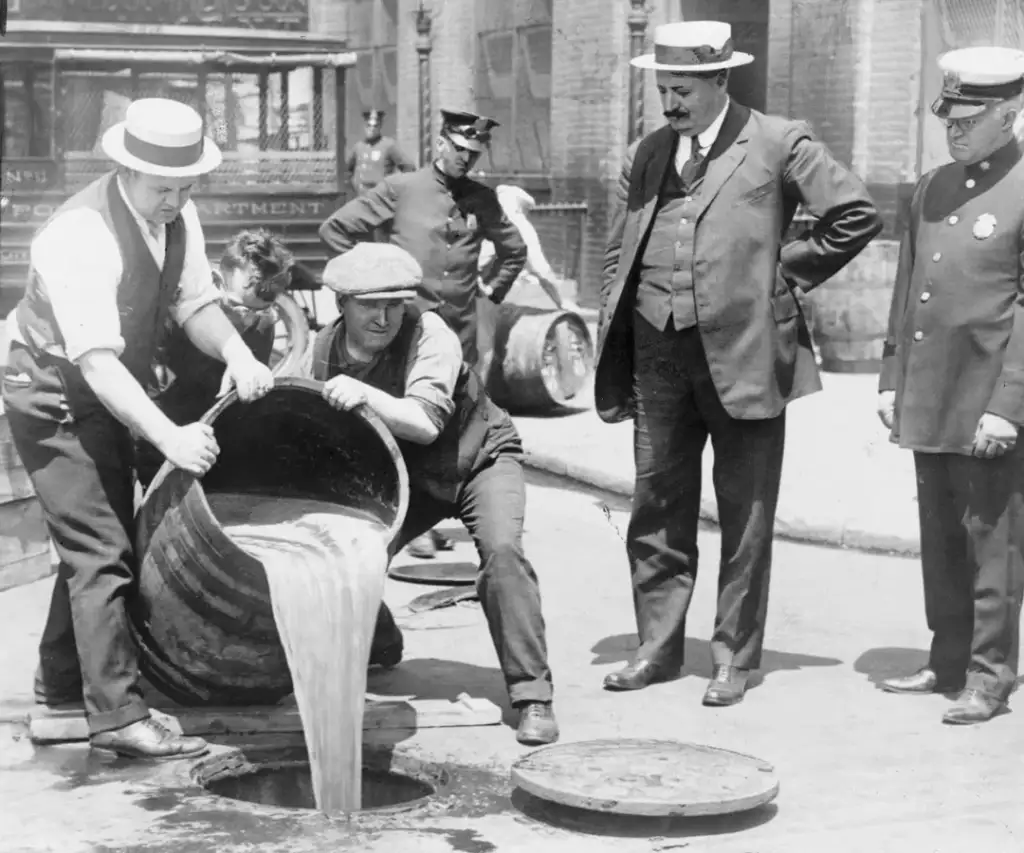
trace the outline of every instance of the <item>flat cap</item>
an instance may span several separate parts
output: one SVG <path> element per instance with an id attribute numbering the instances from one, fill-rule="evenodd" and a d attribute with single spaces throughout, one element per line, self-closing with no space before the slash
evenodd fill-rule
<path id="1" fill-rule="evenodd" d="M 1024 52 L 1011 48 L 992 46 L 982 46 L 954 50 L 941 55 L 937 63 L 943 74 L 943 87 L 940 95 L 932 104 L 931 110 L 938 118 L 954 120 L 980 114 L 991 104 L 1005 101 L 1020 95 L 1024 88 Z"/>
<path id="2" fill-rule="evenodd" d="M 416 297 L 423 278 L 422 268 L 412 255 L 404 249 L 390 244 L 365 242 L 357 244 L 351 249 L 328 262 L 322 276 L 325 285 L 339 294 L 365 299 L 411 299 Z"/>
<path id="3" fill-rule="evenodd" d="M 441 109 L 442 125 L 442 131 L 458 145 L 472 151 L 483 151 L 486 145 L 490 142 L 492 129 L 500 126 L 496 120 L 470 112 Z"/>

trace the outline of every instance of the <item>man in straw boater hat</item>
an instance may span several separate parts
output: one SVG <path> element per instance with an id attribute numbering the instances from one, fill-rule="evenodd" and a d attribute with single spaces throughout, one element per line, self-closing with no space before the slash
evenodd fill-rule
<path id="1" fill-rule="evenodd" d="M 702 456 L 709 435 L 714 449 L 714 482 L 722 534 L 717 615 L 710 647 L 714 673 L 702 700 L 708 705 L 731 705 L 743 699 L 751 673 L 760 667 L 767 609 L 774 520 L 782 466 L 787 403 L 822 388 L 797 296 L 824 282 L 851 261 L 881 229 L 881 221 L 863 183 L 833 157 L 805 123 L 762 114 L 732 101 L 727 92 L 729 69 L 752 62 L 751 55 L 734 51 L 729 24 L 703 21 L 669 24 L 655 29 L 654 53 L 634 60 L 636 66 L 655 70 L 667 124 L 634 144 L 625 157 L 604 265 L 595 388 L 596 409 L 605 422 L 634 421 L 635 490 L 627 543 L 640 645 L 633 663 L 605 678 L 608 690 L 635 690 L 677 674 L 683 661 L 686 617 L 697 573 Z M 783 238 L 799 203 L 818 220 L 806 237 L 783 245 Z"/>
<path id="2" fill-rule="evenodd" d="M 520 438 L 508 414 L 489 399 L 476 373 L 465 364 L 457 336 L 434 312 L 421 313 L 413 304 L 424 281 L 421 267 L 407 251 L 395 245 L 363 243 L 329 262 L 323 274 L 324 284 L 336 291 L 340 318 L 317 335 L 307 363 L 307 375 L 324 383 L 323 397 L 340 410 L 366 405 L 378 415 L 398 440 L 409 471 L 410 497 L 408 513 L 391 553 L 444 519 L 458 516 L 470 532 L 481 558 L 477 588 L 511 702 L 520 713 L 516 739 L 525 744 L 552 743 L 559 733 L 552 707 L 553 692 L 538 579 L 522 548 L 526 496 Z M 381 607 L 374 647 L 401 647 L 401 635 L 386 607 Z"/>
<path id="3" fill-rule="evenodd" d="M 902 238 L 880 383 L 879 413 L 897 445 L 914 451 L 921 532 L 921 553 L 926 617 L 932 640 L 927 664 L 916 673 L 882 682 L 888 692 L 918 694 L 961 692 L 942 720 L 949 724 L 985 722 L 1004 709 L 1017 681 L 1020 617 L 1024 585 L 1024 450 L 1017 439 L 1024 420 L 1024 203 L 1024 163 L 1013 126 L 1021 113 L 1024 84 L 1024 52 L 1007 48 L 975 47 L 949 52 L 938 59 L 945 82 L 931 110 L 944 123 L 951 162 L 923 175 L 914 191 L 908 227 Z"/>
<path id="4" fill-rule="evenodd" d="M 132 590 L 136 568 L 133 544 L 133 434 L 146 438 L 173 464 L 200 477 L 213 465 L 219 451 L 211 426 L 198 423 L 177 426 L 152 402 L 153 376 L 170 315 L 203 351 L 225 362 L 227 374 L 243 401 L 264 395 L 274 383 L 269 369 L 255 359 L 219 306 L 196 208 L 188 197 L 199 175 L 215 170 L 222 158 L 215 144 L 203 135 L 201 117 L 189 107 L 171 100 L 147 99 L 130 104 L 124 119 L 103 136 L 102 149 L 119 166 L 62 204 L 31 242 L 29 282 L 15 313 L 2 395 L 14 442 L 41 503 L 61 563 L 43 636 L 35 686 L 36 701 L 50 706 L 84 702 L 92 746 L 130 757 L 164 759 L 194 757 L 208 748 L 202 739 L 177 736 L 150 715 L 140 691 L 136 651 L 128 631 L 125 600 Z"/>
<path id="5" fill-rule="evenodd" d="M 436 141 L 437 156 L 434 162 L 414 172 L 388 177 L 364 195 L 345 204 L 322 223 L 320 237 L 335 255 L 349 251 L 358 242 L 372 240 L 380 228 L 389 231 L 391 243 L 408 251 L 423 268 L 425 293 L 419 307 L 435 310 L 458 335 L 464 359 L 473 370 L 479 368 L 477 299 L 480 252 L 485 239 L 493 243 L 495 255 L 490 271 L 486 294 L 495 304 L 503 301 L 527 261 L 527 247 L 517 228 L 506 218 L 494 190 L 468 176 L 489 144 L 496 120 L 466 112 L 441 110 L 442 126 Z M 426 534 L 410 544 L 409 552 L 417 557 L 432 558 L 439 539 Z"/>
<path id="6" fill-rule="evenodd" d="M 406 172 L 415 170 L 415 165 L 407 159 L 393 138 L 382 135 L 382 127 L 385 111 L 376 109 L 371 109 L 363 112 L 364 123 L 364 139 L 355 143 L 346 163 L 353 189 L 358 196 L 370 190 L 386 177 L 397 172 Z"/>

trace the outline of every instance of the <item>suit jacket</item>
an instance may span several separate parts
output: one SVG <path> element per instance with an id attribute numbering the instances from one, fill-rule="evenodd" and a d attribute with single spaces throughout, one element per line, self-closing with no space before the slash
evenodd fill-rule
<path id="1" fill-rule="evenodd" d="M 864 184 L 830 154 L 805 123 L 764 115 L 731 102 L 719 135 L 709 152 L 696 217 L 692 270 L 698 326 L 712 377 L 724 408 L 735 419 L 764 419 L 779 415 L 789 401 L 821 389 L 807 327 L 794 294 L 794 287 L 806 292 L 832 276 L 855 257 L 883 227 Z M 654 218 L 666 169 L 671 168 L 676 132 L 667 125 L 643 138 L 629 149 L 617 189 L 617 202 L 605 255 L 598 337 L 595 397 L 598 415 L 607 422 L 623 421 L 634 413 L 632 328 L 639 264 Z M 782 239 L 800 202 L 819 220 L 807 237 L 782 246 Z"/>
<path id="2" fill-rule="evenodd" d="M 1015 140 L 982 163 L 968 166 L 948 163 L 922 177 L 914 193 L 909 226 L 902 239 L 879 389 L 896 391 L 895 419 L 891 436 L 900 446 L 920 452 L 971 454 L 979 418 L 988 411 L 1024 427 L 1024 205 L 1024 160 Z"/>

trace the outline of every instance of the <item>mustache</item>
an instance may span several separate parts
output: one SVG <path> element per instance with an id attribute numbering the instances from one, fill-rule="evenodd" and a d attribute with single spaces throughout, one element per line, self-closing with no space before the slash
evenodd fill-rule
<path id="1" fill-rule="evenodd" d="M 670 110 L 663 113 L 664 117 L 670 119 L 675 119 L 688 118 L 690 114 L 686 112 L 675 110 Z"/>

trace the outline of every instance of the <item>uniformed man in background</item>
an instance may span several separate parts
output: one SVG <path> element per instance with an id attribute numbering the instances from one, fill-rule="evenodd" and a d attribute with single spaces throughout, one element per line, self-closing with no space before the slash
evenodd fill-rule
<path id="1" fill-rule="evenodd" d="M 347 166 L 352 186 L 357 196 L 366 193 L 386 177 L 397 172 L 406 172 L 415 170 L 415 164 L 406 158 L 393 138 L 382 135 L 382 125 L 385 114 L 383 110 L 371 109 L 363 113 L 365 124 L 364 139 L 355 143 L 347 162 Z"/>
<path id="2" fill-rule="evenodd" d="M 342 206 L 320 228 L 321 239 L 336 256 L 345 253 L 359 242 L 373 241 L 379 229 L 388 228 L 390 242 L 408 251 L 423 268 L 426 299 L 419 302 L 419 310 L 434 309 L 459 337 L 465 363 L 477 370 L 480 366 L 477 337 L 478 262 L 483 241 L 490 240 L 496 252 L 486 294 L 496 305 L 504 299 L 527 261 L 527 247 L 517 228 L 506 218 L 494 190 L 468 176 L 491 140 L 491 132 L 499 123 L 471 113 L 441 110 L 442 128 L 436 142 L 437 157 L 433 163 L 414 172 L 389 176 L 368 192 Z M 425 536 L 410 544 L 409 554 L 428 559 L 442 540 Z"/>
<path id="3" fill-rule="evenodd" d="M 942 720 L 954 724 L 982 723 L 1003 710 L 1017 679 L 1018 635 L 1024 580 L 1024 452 L 1017 440 L 1024 417 L 1024 296 L 1021 261 L 1024 250 L 1024 164 L 1014 131 L 1024 89 L 1024 52 L 1004 48 L 976 47 L 949 52 L 938 60 L 944 75 L 943 91 L 931 109 L 946 124 L 948 149 L 953 160 L 921 178 L 913 195 L 909 225 L 902 241 L 880 383 L 879 413 L 894 442 L 915 452 L 926 619 L 933 636 L 927 665 L 916 673 L 882 682 L 888 692 L 922 694 L 962 691 Z"/>

